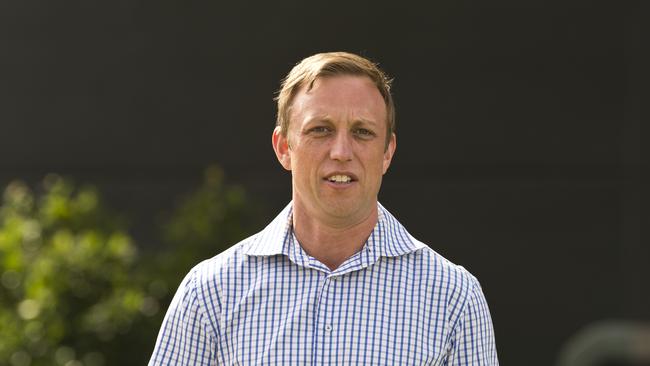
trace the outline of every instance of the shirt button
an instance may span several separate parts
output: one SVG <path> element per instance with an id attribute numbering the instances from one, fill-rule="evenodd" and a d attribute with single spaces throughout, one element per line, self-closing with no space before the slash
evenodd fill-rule
<path id="1" fill-rule="evenodd" d="M 327 332 L 331 332 L 332 330 L 332 326 L 328 324 L 325 326 L 325 329 Z"/>

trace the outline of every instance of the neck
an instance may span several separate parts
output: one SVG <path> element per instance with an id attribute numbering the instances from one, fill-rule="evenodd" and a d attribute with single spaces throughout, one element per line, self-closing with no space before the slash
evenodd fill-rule
<path id="1" fill-rule="evenodd" d="M 376 224 L 378 217 L 377 206 L 375 205 L 369 214 L 357 222 L 342 224 L 324 222 L 311 215 L 300 205 L 294 202 L 293 211 L 293 229 L 297 239 L 305 252 L 327 266 L 330 270 L 334 270 L 347 259 L 361 250 Z"/>

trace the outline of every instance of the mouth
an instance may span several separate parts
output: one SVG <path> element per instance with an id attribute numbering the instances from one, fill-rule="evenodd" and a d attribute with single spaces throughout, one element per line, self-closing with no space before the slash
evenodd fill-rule
<path id="1" fill-rule="evenodd" d="M 334 173 L 324 178 L 324 180 L 325 180 L 331 183 L 343 185 L 358 181 L 357 180 L 357 179 L 354 175 L 346 173 Z"/>

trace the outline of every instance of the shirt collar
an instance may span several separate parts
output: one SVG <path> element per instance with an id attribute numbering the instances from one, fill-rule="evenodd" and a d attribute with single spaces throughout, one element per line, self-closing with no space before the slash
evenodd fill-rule
<path id="1" fill-rule="evenodd" d="M 380 257 L 395 257 L 410 253 L 426 246 L 411 236 L 395 217 L 378 202 L 378 221 L 361 251 L 349 259 L 354 259 L 358 255 L 360 264 L 366 266 L 372 264 Z M 244 253 L 253 256 L 269 256 L 282 254 L 289 256 L 291 260 L 300 264 L 305 264 L 307 254 L 300 248 L 296 248 L 297 244 L 292 229 L 292 203 L 290 202 L 266 228 L 253 237 Z"/>
<path id="2" fill-rule="evenodd" d="M 245 254 L 253 256 L 269 256 L 283 254 L 283 249 L 285 241 L 289 240 L 292 232 L 292 201 L 274 218 L 272 222 L 267 225 L 265 229 L 252 237 L 249 246 L 244 251 Z"/>

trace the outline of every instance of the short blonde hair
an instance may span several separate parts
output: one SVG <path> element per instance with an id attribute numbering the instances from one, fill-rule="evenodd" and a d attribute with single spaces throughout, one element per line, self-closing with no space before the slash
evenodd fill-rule
<path id="1" fill-rule="evenodd" d="M 367 76 L 374 83 L 385 102 L 387 114 L 387 129 L 386 146 L 388 146 L 391 136 L 395 131 L 395 109 L 393 100 L 390 90 L 392 80 L 374 63 L 363 57 L 348 52 L 331 52 L 316 54 L 306 58 L 293 67 L 281 84 L 281 88 L 276 99 L 278 108 L 276 125 L 280 127 L 280 132 L 285 138 L 289 130 L 291 105 L 295 96 L 302 86 L 307 85 L 307 90 L 311 89 L 316 79 L 320 77 L 328 77 L 342 75 Z"/>

